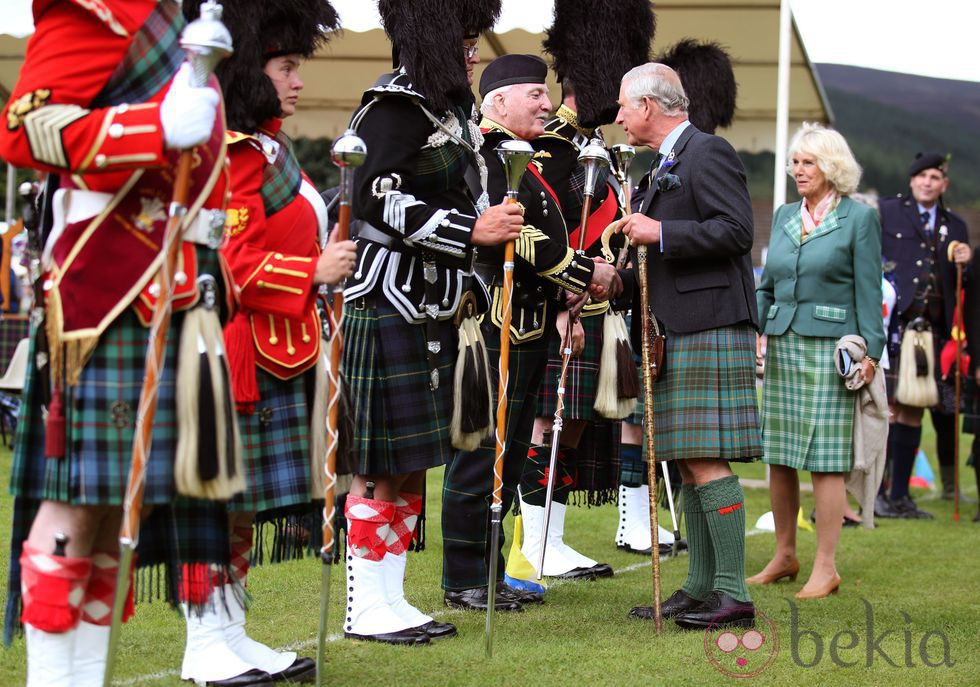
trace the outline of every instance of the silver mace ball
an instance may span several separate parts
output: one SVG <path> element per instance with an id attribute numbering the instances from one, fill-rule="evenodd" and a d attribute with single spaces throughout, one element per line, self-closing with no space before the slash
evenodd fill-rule
<path id="1" fill-rule="evenodd" d="M 631 164 L 637 152 L 633 146 L 626 144 L 617 144 L 611 148 L 612 158 L 617 175 L 621 181 L 626 182 L 629 178 L 629 172 Z"/>
<path id="2" fill-rule="evenodd" d="M 589 196 L 593 195 L 597 179 L 599 167 L 609 167 L 610 163 L 610 157 L 605 147 L 599 139 L 592 139 L 589 144 L 582 149 L 578 157 L 578 162 L 585 167 L 586 175 L 584 186 L 584 193 Z"/>
<path id="3" fill-rule="evenodd" d="M 187 59 L 191 66 L 193 74 L 191 79 L 194 86 L 201 87 L 206 85 L 210 76 L 220 61 L 234 53 L 231 35 L 221 20 L 223 6 L 212 0 L 208 0 L 201 5 L 199 18 L 187 25 L 180 37 L 180 44 L 187 54 Z"/>
<path id="4" fill-rule="evenodd" d="M 527 167 L 535 153 L 534 148 L 527 141 L 517 140 L 504 140 L 495 149 L 504 167 L 507 187 L 507 197 L 516 198 L 521 181 Z"/>
<path id="5" fill-rule="evenodd" d="M 367 155 L 367 147 L 365 143 L 352 129 L 348 129 L 339 137 L 334 142 L 331 148 L 331 154 L 332 160 L 337 167 L 360 167 L 364 162 Z"/>

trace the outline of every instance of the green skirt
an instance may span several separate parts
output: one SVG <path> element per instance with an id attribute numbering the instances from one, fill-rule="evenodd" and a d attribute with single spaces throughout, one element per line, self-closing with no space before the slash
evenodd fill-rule
<path id="1" fill-rule="evenodd" d="M 790 330 L 782 335 L 769 337 L 763 390 L 762 413 L 764 462 L 812 472 L 846 472 L 851 469 L 853 452 L 852 442 L 855 396 L 845 388 L 843 380 L 836 372 L 833 359 L 837 339 L 821 337 L 804 337 Z"/>

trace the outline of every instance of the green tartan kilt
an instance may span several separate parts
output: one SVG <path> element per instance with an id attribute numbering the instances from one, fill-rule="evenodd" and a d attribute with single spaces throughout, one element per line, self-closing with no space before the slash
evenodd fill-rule
<path id="1" fill-rule="evenodd" d="M 656 445 L 657 460 L 714 459 L 730 461 L 752 461 L 762 455 L 755 381 L 755 330 L 749 325 L 725 327 L 687 334 L 668 333 L 663 375 L 654 385 L 653 396 Z"/>
<path id="2" fill-rule="evenodd" d="M 11 480 L 11 492 L 15 495 L 37 500 L 53 500 L 78 505 L 122 505 L 131 462 L 136 417 L 143 380 L 150 330 L 142 326 L 131 309 L 126 309 L 104 332 L 94 353 L 83 369 L 79 383 L 65 389 L 66 455 L 59 459 L 45 459 L 45 429 L 34 361 L 34 344 L 37 338 L 32 336 L 30 361 L 25 382 L 25 395 L 18 424 Z M 177 439 L 175 388 L 177 349 L 183 315 L 174 313 L 164 352 L 164 362 L 147 466 L 144 499 L 146 505 L 168 503 L 174 496 L 173 465 Z"/>
<path id="3" fill-rule="evenodd" d="M 835 338 L 803 336 L 789 330 L 784 335 L 769 336 L 763 387 L 762 420 L 765 455 L 764 462 L 814 472 L 846 472 L 851 469 L 853 457 L 852 441 L 855 397 L 845 386 L 834 365 Z"/>
<path id="4" fill-rule="evenodd" d="M 437 323 L 441 348 L 436 357 L 440 383 L 436 390 L 431 390 L 425 324 L 409 324 L 393 306 L 379 297 L 376 304 L 364 305 L 365 298 L 345 303 L 343 371 L 349 383 L 354 420 L 353 451 L 358 474 L 403 474 L 446 464 L 452 457 L 449 429 L 453 406 L 453 374 L 457 353 L 457 329 L 451 320 Z"/>
<path id="5" fill-rule="evenodd" d="M 601 353 L 604 315 L 581 318 L 585 334 L 585 347 L 580 357 L 570 359 L 566 381 L 564 401 L 564 418 L 568 420 L 603 420 L 594 410 Z M 557 407 L 557 390 L 562 366 L 561 338 L 563 331 L 549 337 L 548 361 L 538 398 L 537 413 L 538 417 L 553 417 Z"/>
<path id="6" fill-rule="evenodd" d="M 308 379 L 312 380 L 313 370 L 287 380 L 281 380 L 259 368 L 257 378 L 260 399 L 252 414 L 238 413 L 238 419 L 243 451 L 246 485 L 245 491 L 230 501 L 229 510 L 247 512 L 254 511 L 258 512 L 312 502 L 310 475 L 311 465 L 310 429 L 311 425 L 310 411 L 311 403 L 306 388 Z"/>

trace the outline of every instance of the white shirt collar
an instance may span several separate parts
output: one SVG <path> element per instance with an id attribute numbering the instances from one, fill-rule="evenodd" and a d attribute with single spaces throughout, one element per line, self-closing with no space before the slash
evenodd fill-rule
<path id="1" fill-rule="evenodd" d="M 664 156 L 664 160 L 666 160 L 672 151 L 677 141 L 683 132 L 690 124 L 690 120 L 685 120 L 678 124 L 667 136 L 661 144 L 658 150 Z"/>

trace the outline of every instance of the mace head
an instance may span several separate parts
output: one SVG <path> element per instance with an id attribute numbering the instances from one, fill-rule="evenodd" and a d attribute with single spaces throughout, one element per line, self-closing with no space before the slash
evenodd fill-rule
<path id="1" fill-rule="evenodd" d="M 354 130 L 348 129 L 339 137 L 334 142 L 331 148 L 331 156 L 335 165 L 339 167 L 359 167 L 364 163 L 367 153 L 367 147 L 363 139 L 358 136 Z"/>
<path id="2" fill-rule="evenodd" d="M 614 168 L 618 176 L 621 180 L 625 180 L 629 178 L 629 172 L 630 166 L 636 154 L 636 150 L 633 146 L 626 144 L 617 144 L 612 147 L 611 151 Z"/>
<path id="3" fill-rule="evenodd" d="M 578 157 L 578 162 L 585 167 L 585 179 L 583 191 L 586 196 L 592 196 L 598 179 L 598 170 L 600 167 L 607 168 L 610 164 L 610 157 L 605 147 L 599 139 L 592 139 L 589 144 L 582 149 Z"/>
<path id="4" fill-rule="evenodd" d="M 219 62 L 233 53 L 232 39 L 229 31 L 221 21 L 223 7 L 213 0 L 209 0 L 200 6 L 201 16 L 186 26 L 180 37 L 180 44 L 187 54 L 187 59 L 193 70 L 192 84 L 200 87 L 205 85 Z"/>
<path id="5" fill-rule="evenodd" d="M 507 195 L 512 198 L 516 197 L 518 189 L 528 164 L 536 153 L 529 142 L 520 140 L 504 140 L 497 146 L 496 151 L 504 167 L 507 186 Z"/>

